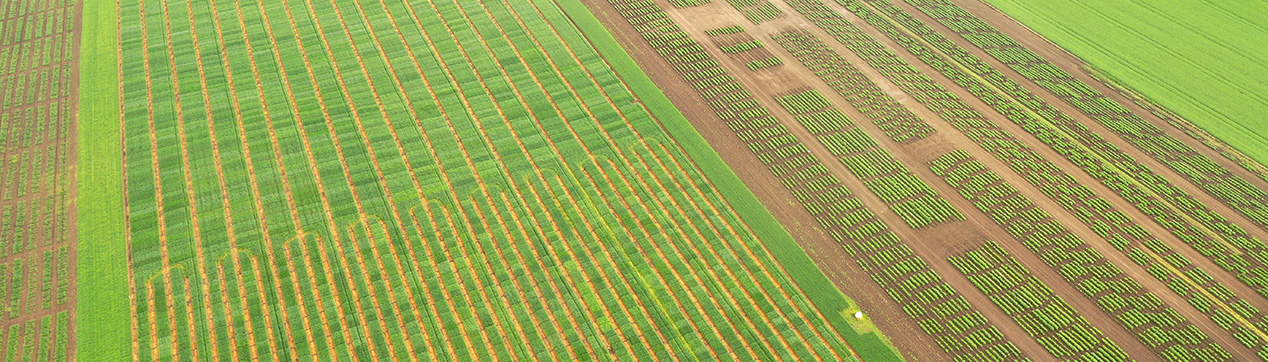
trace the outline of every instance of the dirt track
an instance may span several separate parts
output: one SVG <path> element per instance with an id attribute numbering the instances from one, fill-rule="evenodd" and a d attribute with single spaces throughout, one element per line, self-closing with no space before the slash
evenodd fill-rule
<path id="1" fill-rule="evenodd" d="M 1186 301 L 1116 249 L 1011 169 L 928 109 L 918 103 L 782 1 L 772 1 L 785 16 L 755 26 L 722 0 L 691 8 L 676 8 L 663 1 L 656 1 L 685 31 L 702 44 L 712 44 L 704 30 L 742 24 L 751 36 L 766 43 L 766 49 L 784 60 L 783 66 L 751 72 L 739 61 L 720 52 L 716 46 L 704 46 L 749 90 L 863 202 L 883 220 L 945 279 L 1031 358 L 1052 357 L 947 262 L 947 257 L 977 246 L 984 240 L 996 240 L 1036 276 L 1135 359 L 1152 360 L 1158 357 L 1039 258 L 930 171 L 927 162 L 953 150 L 965 150 L 1070 229 L 1125 272 L 1242 361 L 1255 355 Z M 831 239 L 814 227 L 816 221 L 673 70 L 654 52 L 605 0 L 586 0 L 592 10 L 715 149 L 810 254 L 820 268 L 849 296 L 856 300 L 905 357 L 915 360 L 941 360 L 949 358 Z M 818 89 L 884 147 L 966 216 L 967 220 L 912 230 L 833 157 L 831 153 L 774 101 L 774 97 L 803 86 Z M 858 68 L 894 98 L 938 130 L 936 135 L 908 144 L 896 144 L 769 37 L 790 28 L 809 31 Z M 919 60 L 878 31 L 832 1 L 829 6 L 983 114 L 1134 219 L 1142 222 L 1141 226 L 1260 310 L 1268 309 L 1268 301 L 1204 257 L 1064 157 Z M 1121 96 L 1083 71 L 1083 62 L 977 0 L 955 1 L 1085 82 L 1092 85 L 1167 132 L 1261 189 L 1268 189 L 1268 183 Z M 1066 103 L 1024 78 L 900 0 L 894 3 L 942 33 L 1096 133 L 1256 237 L 1268 241 L 1268 233 Z"/>

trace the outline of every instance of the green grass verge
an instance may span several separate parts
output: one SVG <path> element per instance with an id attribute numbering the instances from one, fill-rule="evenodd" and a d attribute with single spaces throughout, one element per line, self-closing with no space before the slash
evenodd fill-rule
<path id="1" fill-rule="evenodd" d="M 801 247 L 727 165 L 691 124 L 625 51 L 587 7 L 578 0 L 553 0 L 558 4 L 629 87 L 663 125 L 678 144 L 683 148 L 722 195 L 768 247 L 798 285 L 805 290 L 808 297 L 823 313 L 829 321 L 865 361 L 902 361 L 900 355 L 874 327 L 865 332 L 859 332 L 849 317 L 857 308 L 827 277 L 813 262 Z"/>
<path id="2" fill-rule="evenodd" d="M 88 0 L 83 5 L 79 95 L 77 128 L 78 134 L 78 184 L 77 317 L 77 358 L 81 361 L 122 361 L 131 359 L 131 326 L 128 300 L 127 257 L 124 230 L 124 217 L 118 100 L 116 7 L 113 1 Z"/>
<path id="3" fill-rule="evenodd" d="M 985 0 L 998 9 L 1152 101 L 1183 117 L 1262 164 L 1268 165 L 1268 123 L 1263 117 L 1268 111 L 1268 70 L 1262 61 L 1268 54 L 1268 27 L 1256 21 L 1268 15 L 1268 2 L 1260 1 L 1221 2 L 1210 0 L 1111 0 L 1107 1 L 1075 0 L 1034 1 L 1016 0 Z"/>

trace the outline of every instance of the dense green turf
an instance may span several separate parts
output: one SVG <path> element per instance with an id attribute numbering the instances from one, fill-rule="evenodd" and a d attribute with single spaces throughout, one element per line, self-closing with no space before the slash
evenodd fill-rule
<path id="1" fill-rule="evenodd" d="M 694 162 L 742 218 L 770 248 L 773 254 L 784 266 L 792 278 L 807 292 L 807 296 L 822 310 L 836 329 L 843 335 L 864 361 L 893 361 L 901 359 L 896 351 L 878 331 L 862 333 L 856 331 L 842 311 L 857 309 L 814 264 L 806 253 L 708 144 L 689 122 L 655 85 L 596 18 L 586 8 L 579 0 L 555 0 L 640 99 L 660 121 L 674 139 L 691 157 Z"/>
<path id="2" fill-rule="evenodd" d="M 1262 163 L 1268 163 L 1268 123 L 1263 116 L 1268 113 L 1268 68 L 1263 61 L 1268 55 L 1268 27 L 1261 22 L 1268 14 L 1268 1 L 1236 1 L 1232 2 L 1165 0 L 1156 1 L 1128 0 L 1095 1 L 1083 0 L 1028 1 L 1016 0 L 987 0 L 993 5 L 1124 84 L 1193 122 Z"/>
<path id="3" fill-rule="evenodd" d="M 78 122 L 78 224 L 77 335 L 77 356 L 79 361 L 119 361 L 129 359 L 130 333 L 127 280 L 127 257 L 124 240 L 124 214 L 123 210 L 118 99 L 116 16 L 114 1 L 85 1 L 83 5 L 83 35 L 81 43 L 79 117 Z"/>

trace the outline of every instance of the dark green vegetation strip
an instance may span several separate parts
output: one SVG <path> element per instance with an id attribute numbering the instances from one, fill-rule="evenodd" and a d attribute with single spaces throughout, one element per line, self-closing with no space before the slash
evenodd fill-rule
<path id="1" fill-rule="evenodd" d="M 128 257 L 125 238 L 118 91 L 119 84 L 117 52 L 119 48 L 116 7 L 114 1 L 86 0 L 83 5 L 78 126 L 79 137 L 78 144 L 78 233 L 77 328 L 77 358 L 81 361 L 115 362 L 131 359 L 131 320 L 128 303 Z"/>
<path id="2" fill-rule="evenodd" d="M 1045 349 L 1058 359 L 1107 362 L 1112 361 L 1125 361 L 1129 359 L 1125 352 L 1038 279 L 998 244 L 991 241 L 975 249 L 950 258 L 950 262 L 997 305 L 1002 309 Z"/>
<path id="3" fill-rule="evenodd" d="M 800 246 L 721 158 L 692 125 L 642 70 L 580 0 L 556 0 L 604 58 L 656 117 L 674 139 L 686 152 L 718 191 L 753 229 L 759 238 L 769 245 L 772 253 L 817 307 L 823 310 L 835 329 L 840 332 L 865 361 L 892 361 L 901 359 L 883 337 L 874 333 L 861 334 L 851 326 L 845 316 L 838 312 L 855 307 L 815 264 Z"/>

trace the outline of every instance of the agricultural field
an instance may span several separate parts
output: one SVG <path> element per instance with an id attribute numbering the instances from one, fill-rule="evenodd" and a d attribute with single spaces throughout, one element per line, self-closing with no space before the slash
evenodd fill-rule
<path id="1" fill-rule="evenodd" d="M 1194 123 L 1228 145 L 1262 163 L 1268 163 L 1268 124 L 1261 119 L 1268 111 L 1268 100 L 1263 95 L 1268 89 L 1263 79 L 1268 76 L 1268 67 L 1262 61 L 1268 52 L 1263 45 L 1268 43 L 1268 26 L 1261 20 L 1268 16 L 1268 3 L 1249 1 L 1222 2 L 1214 1 L 1141 1 L 1137 0 L 1093 1 L 1064 0 L 1035 3 L 1030 1 L 990 0 L 989 4 L 1081 58 L 1116 81 Z M 1168 76 L 1171 74 L 1190 74 L 1194 76 Z"/>
<path id="2" fill-rule="evenodd" d="M 0 361 L 1067 361 L 1268 361 L 1268 171 L 1255 118 L 1263 73 L 1254 58 L 1255 6 L 1175 3 L 979 0 L 0 0 Z M 1092 35 L 1082 28 L 1103 25 L 1118 36 Z M 1184 71 L 1192 77 L 1159 76 L 1162 68 Z"/>
<path id="3" fill-rule="evenodd" d="M 585 1 L 616 34 L 672 100 L 785 225 L 811 226 L 791 231 L 795 238 L 908 360 L 1268 360 L 1268 302 L 1264 208 L 1268 206 L 1264 168 L 1207 126 L 1154 103 L 1151 97 L 1078 60 L 979 0 L 800 0 L 770 1 L 782 16 L 757 22 L 733 2 L 671 2 L 628 0 Z M 753 68 L 748 62 L 768 57 L 781 58 L 779 67 Z M 1022 9 L 1031 2 L 1009 1 Z"/>
<path id="4" fill-rule="evenodd" d="M 7 361 L 66 361 L 75 359 L 76 237 L 76 190 L 74 182 L 76 158 L 76 90 L 79 5 L 74 1 L 0 1 L 0 357 Z"/>

